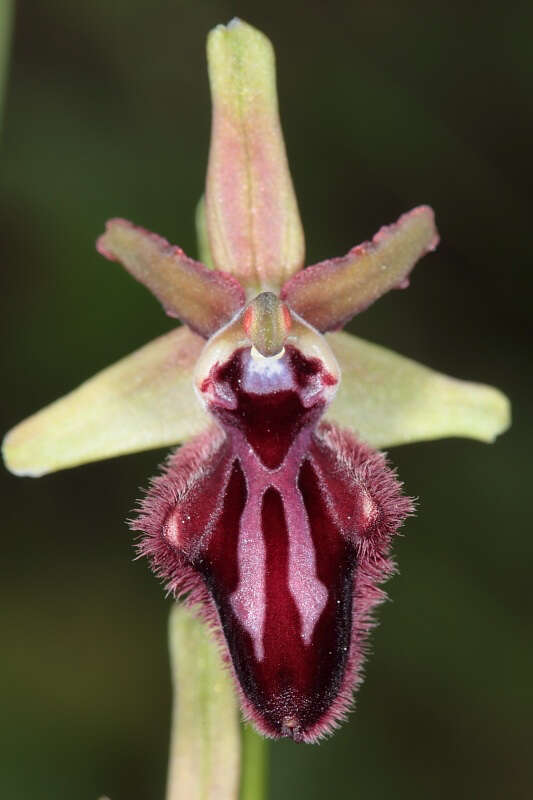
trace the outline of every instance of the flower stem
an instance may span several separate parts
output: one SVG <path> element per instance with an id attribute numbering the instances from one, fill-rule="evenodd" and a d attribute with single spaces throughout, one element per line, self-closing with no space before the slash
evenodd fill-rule
<path id="1" fill-rule="evenodd" d="M 175 603 L 170 617 L 170 649 L 174 696 L 167 790 L 166 800 L 234 800 L 238 797 L 240 748 L 238 703 L 228 670 L 224 668 L 218 649 L 205 623 L 186 607 Z"/>
<path id="2" fill-rule="evenodd" d="M 241 787 L 240 800 L 266 800 L 268 793 L 268 740 L 258 735 L 251 726 L 246 724 L 242 728 Z"/>

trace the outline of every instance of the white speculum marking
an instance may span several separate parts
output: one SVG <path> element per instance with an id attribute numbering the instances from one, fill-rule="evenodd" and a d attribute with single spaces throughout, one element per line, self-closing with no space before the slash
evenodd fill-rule
<path id="1" fill-rule="evenodd" d="M 263 638 L 267 603 L 266 588 L 266 547 L 264 537 L 269 533 L 262 530 L 261 509 L 263 492 L 270 487 L 276 488 L 275 475 L 269 475 L 263 486 L 257 487 L 248 500 L 241 519 L 238 549 L 239 585 L 230 597 L 232 609 L 241 624 L 252 638 L 256 658 L 260 662 L 264 657 Z M 311 537 L 307 515 L 299 490 L 295 485 L 288 503 L 284 505 L 288 535 L 288 587 L 300 615 L 301 637 L 306 645 L 310 645 L 316 624 L 327 602 L 329 591 L 317 575 L 314 545 Z"/>
<path id="2" fill-rule="evenodd" d="M 264 658 L 263 636 L 266 610 L 266 550 L 261 528 L 261 498 L 256 495 L 248 499 L 240 523 L 238 550 L 239 582 L 238 588 L 230 595 L 230 600 L 234 613 L 242 625 L 252 638 L 256 659 L 260 661 Z"/>
<path id="3" fill-rule="evenodd" d="M 328 600 L 328 589 L 318 577 L 316 571 L 315 547 L 311 537 L 307 513 L 299 490 L 295 486 L 293 501 L 285 507 L 289 537 L 289 588 L 300 614 L 302 626 L 302 637 L 306 645 L 310 645 L 315 626 Z"/>
<path id="4" fill-rule="evenodd" d="M 245 369 L 242 381 L 244 391 L 260 394 L 268 394 L 272 392 L 272 385 L 273 381 L 277 381 L 279 385 L 279 389 L 295 389 L 294 380 L 285 358 L 284 359 L 285 349 L 277 355 L 272 357 L 263 357 L 259 353 L 255 356 L 250 352 L 251 357 L 245 360 Z"/>

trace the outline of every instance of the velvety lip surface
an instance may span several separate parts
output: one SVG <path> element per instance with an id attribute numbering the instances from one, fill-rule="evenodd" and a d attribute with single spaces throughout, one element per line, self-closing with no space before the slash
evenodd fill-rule
<path id="1" fill-rule="evenodd" d="M 215 363 L 199 388 L 220 427 L 178 451 L 146 500 L 140 527 L 149 535 L 143 546 L 176 593 L 185 592 L 202 604 L 206 618 L 216 627 L 228 655 L 246 713 L 266 735 L 312 742 L 331 729 L 349 705 L 361 654 L 368 613 L 380 596 L 374 585 L 389 569 L 386 553 L 391 535 L 410 508 L 409 501 L 398 501 L 400 487 L 382 457 L 346 434 L 317 426 L 334 379 L 320 359 L 306 357 L 296 346 L 288 345 L 280 359 L 254 359 L 249 348 L 236 349 L 224 364 Z M 372 562 L 372 579 L 368 581 L 368 563 Z"/>

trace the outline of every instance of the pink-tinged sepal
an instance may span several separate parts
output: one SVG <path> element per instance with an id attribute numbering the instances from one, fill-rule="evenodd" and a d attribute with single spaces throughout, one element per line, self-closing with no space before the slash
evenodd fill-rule
<path id="1" fill-rule="evenodd" d="M 204 617 L 212 624 L 227 655 L 246 716 L 266 735 L 311 742 L 330 732 L 348 708 L 357 679 L 370 612 L 383 596 L 377 585 L 391 571 L 388 550 L 391 537 L 412 507 L 382 456 L 334 426 L 318 422 L 337 388 L 339 375 L 325 339 L 291 314 L 283 346 L 275 356 L 263 357 L 246 340 L 246 312 L 210 341 L 199 361 L 195 378 L 199 395 L 219 425 L 182 448 L 168 462 L 164 475 L 156 480 L 143 503 L 135 528 L 146 533 L 140 547 L 174 593 L 202 606 Z M 280 308 L 272 303 L 271 313 L 278 319 Z M 230 353 L 224 348 L 239 343 Z"/>
<path id="2" fill-rule="evenodd" d="M 219 269 L 233 274 L 250 290 L 279 288 L 285 280 L 302 267 L 304 262 L 304 237 L 286 155 L 278 111 L 273 47 L 261 32 L 236 18 L 227 26 L 218 26 L 209 34 L 207 47 L 213 112 L 210 150 L 206 186 L 206 217 L 209 246 L 215 266 Z"/>

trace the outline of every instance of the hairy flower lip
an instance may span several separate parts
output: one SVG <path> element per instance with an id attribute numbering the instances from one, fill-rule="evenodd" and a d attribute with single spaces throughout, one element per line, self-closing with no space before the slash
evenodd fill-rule
<path id="1" fill-rule="evenodd" d="M 324 424 L 320 435 L 317 424 L 338 383 L 338 376 L 328 372 L 323 359 L 304 355 L 297 337 L 280 359 L 266 359 L 254 365 L 249 346 L 242 343 L 248 309 L 206 344 L 195 379 L 208 410 L 221 426 L 176 453 L 163 476 L 155 481 L 132 527 L 145 533 L 139 552 L 149 556 L 156 573 L 168 581 L 168 589 L 201 605 L 203 615 L 215 629 L 230 663 L 246 714 L 265 735 L 314 742 L 334 729 L 350 705 L 371 610 L 382 597 L 376 585 L 393 569 L 387 557 L 390 538 L 413 506 L 380 455 L 347 434 Z M 288 330 L 293 338 L 298 328 L 326 353 L 323 337 L 295 316 Z M 318 378 L 325 395 L 317 394 L 314 384 Z M 268 306 L 276 315 L 277 303 Z"/>
<path id="2" fill-rule="evenodd" d="M 400 495 L 400 487 L 382 456 L 334 426 L 323 424 L 313 447 L 314 459 L 320 457 L 319 480 L 334 493 L 325 504 L 314 506 L 314 523 L 330 518 L 328 508 L 335 508 L 350 519 L 350 503 L 357 485 L 370 487 L 370 495 L 381 510 L 378 516 L 368 513 L 367 501 L 361 505 L 360 527 L 368 518 L 369 534 L 355 539 L 357 566 L 356 590 L 346 597 L 348 604 L 345 613 L 354 618 L 346 644 L 338 641 L 345 658 L 331 664 L 321 681 L 335 675 L 334 684 L 317 684 L 311 695 L 302 694 L 297 702 L 288 699 L 297 687 L 287 694 L 288 688 L 276 687 L 275 660 L 261 679 L 264 669 L 246 644 L 246 635 L 228 605 L 233 588 L 220 592 L 224 584 L 223 573 L 214 581 L 212 570 L 233 562 L 232 547 L 228 541 L 218 562 L 217 525 L 226 503 L 233 509 L 233 493 L 224 495 L 214 489 L 213 481 L 230 474 L 224 463 L 230 464 L 233 457 L 227 449 L 227 440 L 218 428 L 204 434 L 171 457 L 163 475 L 155 480 L 132 527 L 145 533 L 139 544 L 139 553 L 148 556 L 156 573 L 167 582 L 168 589 L 189 603 L 200 603 L 203 616 L 214 630 L 234 676 L 245 715 L 264 735 L 272 737 L 288 736 L 296 741 L 315 742 L 332 732 L 345 717 L 353 701 L 353 686 L 359 681 L 366 637 L 372 626 L 371 612 L 385 597 L 375 583 L 391 574 L 393 565 L 387 554 L 391 537 L 404 517 L 412 512 L 412 501 Z M 323 649 L 308 651 L 306 660 L 317 680 L 320 674 L 319 661 L 314 660 Z M 282 584 L 271 584 L 268 597 L 288 598 Z M 332 562 L 327 549 L 315 551 L 323 568 Z M 191 551 L 191 538 L 197 529 L 208 531 Z M 349 493 L 339 481 L 340 474 L 353 485 Z M 198 481 L 206 483 L 207 496 L 195 488 Z M 288 481 L 283 503 L 292 504 Z M 205 521 L 197 528 L 193 524 L 199 512 Z M 267 659 L 273 655 L 271 644 L 264 652 Z M 212 554 L 208 562 L 201 554 L 205 549 Z M 222 446 L 226 463 L 216 455 Z M 291 616 L 286 613 L 282 617 L 284 627 Z M 339 476 L 333 483 L 329 482 L 331 474 Z M 210 507 L 216 516 L 209 522 Z M 286 726 L 287 716 L 296 724 Z M 212 564 L 205 574 L 205 563 Z"/>

